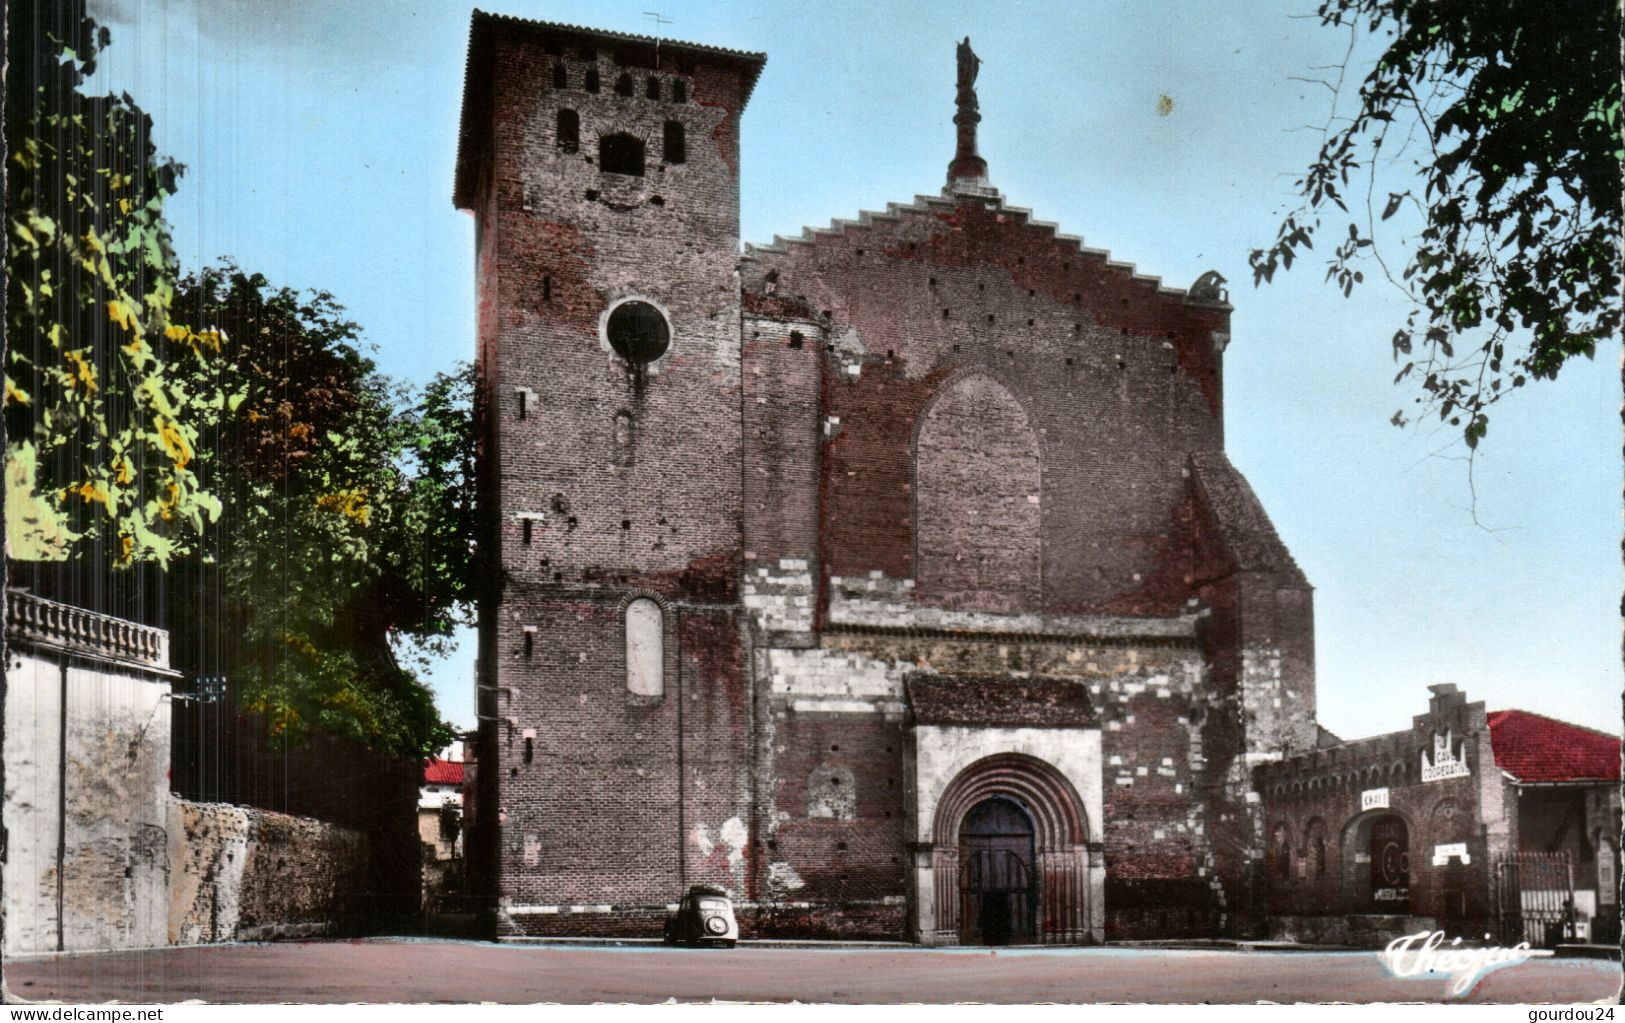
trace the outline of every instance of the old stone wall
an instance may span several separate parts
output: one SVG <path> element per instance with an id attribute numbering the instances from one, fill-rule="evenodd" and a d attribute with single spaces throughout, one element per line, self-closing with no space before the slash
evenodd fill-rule
<path id="1" fill-rule="evenodd" d="M 163 903 L 168 909 L 168 943 L 183 944 L 261 940 L 354 932 L 365 921 L 370 847 L 364 834 L 320 821 L 247 807 L 195 803 L 177 798 L 170 802 L 168 814 L 169 891 Z"/>
<path id="2" fill-rule="evenodd" d="M 5 950 L 6 954 L 150 947 L 166 943 L 165 897 L 169 868 L 166 852 L 166 803 L 168 794 L 170 677 L 162 632 L 18 593 L 7 592 L 8 657 L 5 704 L 5 776 L 4 815 L 8 846 L 5 876 Z M 142 649 L 120 639 L 140 639 Z"/>

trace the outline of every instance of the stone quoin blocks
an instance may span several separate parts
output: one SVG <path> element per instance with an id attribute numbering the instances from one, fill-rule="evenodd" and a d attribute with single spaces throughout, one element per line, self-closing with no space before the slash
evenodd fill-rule
<path id="1" fill-rule="evenodd" d="M 1312 591 L 1223 448 L 1223 364 L 1231 306 L 1209 277 L 1188 291 L 1166 287 L 1005 202 L 984 176 L 739 254 L 739 132 L 764 55 L 475 13 L 471 34 L 455 201 L 477 221 L 480 477 L 485 499 L 476 818 L 467 842 L 473 879 L 498 934 L 658 934 L 665 909 L 692 883 L 722 884 L 734 895 L 745 935 L 868 936 L 936 943 L 1083 942 L 1121 938 L 1258 932 L 1265 828 L 1250 793 L 1252 765 L 1315 742 Z M 974 149 L 974 121 L 963 121 L 957 141 Z"/>

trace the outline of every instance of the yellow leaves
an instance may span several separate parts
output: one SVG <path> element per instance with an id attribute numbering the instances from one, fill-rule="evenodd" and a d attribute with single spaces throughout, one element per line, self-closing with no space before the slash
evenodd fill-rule
<path id="1" fill-rule="evenodd" d="M 284 636 L 284 641 L 289 647 L 300 653 L 313 658 L 319 657 L 319 651 L 307 637 L 298 633 L 286 632 Z"/>
<path id="2" fill-rule="evenodd" d="M 111 514 L 114 510 L 113 503 L 107 491 L 95 482 L 86 481 L 75 488 L 71 488 L 71 492 L 76 494 L 87 503 L 100 503 Z"/>
<path id="3" fill-rule="evenodd" d="M 159 439 L 178 468 L 184 469 L 194 456 L 192 447 L 175 422 L 166 420 L 159 424 Z"/>
<path id="4" fill-rule="evenodd" d="M 132 558 L 135 544 L 132 537 L 121 534 L 118 538 L 118 549 L 115 556 L 118 564 L 123 565 L 129 564 Z"/>
<path id="5" fill-rule="evenodd" d="M 171 482 L 165 486 L 163 499 L 159 502 L 159 514 L 165 522 L 173 521 L 176 511 L 179 506 L 182 496 L 182 490 L 178 484 Z"/>
<path id="6" fill-rule="evenodd" d="M 14 403 L 25 405 L 32 403 L 28 393 L 19 388 L 8 375 L 5 379 L 4 404 L 8 405 Z"/>
<path id="7" fill-rule="evenodd" d="M 127 459 L 121 457 L 115 460 L 113 467 L 115 481 L 121 485 L 127 485 L 133 482 L 135 478 L 134 470 Z"/>
<path id="8" fill-rule="evenodd" d="M 182 325 L 170 324 L 164 330 L 165 338 L 171 342 L 188 345 L 194 352 L 200 352 L 205 349 L 219 353 L 224 339 L 224 333 L 216 330 L 194 331 Z"/>
<path id="9" fill-rule="evenodd" d="M 68 381 L 70 388 L 76 389 L 82 386 L 87 393 L 93 393 L 97 388 L 97 378 L 94 366 L 78 350 L 71 350 L 65 353 L 64 357 L 70 366 Z"/>
<path id="10" fill-rule="evenodd" d="M 107 314 L 110 320 L 128 332 L 139 335 L 139 312 L 129 302 L 119 299 L 113 299 L 106 303 Z"/>
<path id="11" fill-rule="evenodd" d="M 311 436 L 314 431 L 312 425 L 305 423 L 293 423 L 288 428 L 288 434 L 292 439 L 303 440 Z"/>
<path id="12" fill-rule="evenodd" d="M 317 508 L 334 512 L 363 526 L 369 525 L 370 519 L 370 508 L 367 502 L 367 493 L 365 489 L 351 489 L 320 496 L 316 500 Z"/>

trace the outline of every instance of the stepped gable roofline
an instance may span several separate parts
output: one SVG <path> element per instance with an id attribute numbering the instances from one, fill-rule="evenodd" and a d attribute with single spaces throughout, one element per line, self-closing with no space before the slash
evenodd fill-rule
<path id="1" fill-rule="evenodd" d="M 1210 511 L 1218 524 L 1219 531 L 1239 570 L 1277 573 L 1287 576 L 1290 581 L 1307 589 L 1312 589 L 1302 571 L 1279 536 L 1261 503 L 1246 480 L 1222 451 L 1197 451 L 1189 456 L 1194 478 Z"/>
<path id="2" fill-rule="evenodd" d="M 1619 782 L 1621 778 L 1621 740 L 1618 736 L 1522 710 L 1512 709 L 1492 712 L 1486 716 L 1496 766 L 1519 782 L 1544 783 L 1591 781 Z"/>
<path id="3" fill-rule="evenodd" d="M 489 105 L 489 42 L 494 33 L 510 32 L 565 35 L 658 48 L 659 51 L 702 57 L 714 62 L 736 64 L 745 74 L 740 112 L 749 100 L 767 58 L 767 54 L 715 46 L 498 14 L 475 9 L 472 14 L 464 81 L 453 199 L 456 209 L 471 209 L 475 200 L 475 173 L 488 143 L 486 117 Z"/>
<path id="4" fill-rule="evenodd" d="M 1218 301 L 1193 293 L 1192 289 L 1163 285 L 1161 277 L 1139 273 L 1134 263 L 1113 260 L 1108 250 L 1085 246 L 1082 237 L 1061 232 L 1058 224 L 1034 218 L 1032 209 L 1010 205 L 993 189 L 971 191 L 949 188 L 939 195 L 916 195 L 910 203 L 888 203 L 885 212 L 860 210 L 856 219 L 834 218 L 826 228 L 804 227 L 800 235 L 791 237 L 775 235 L 770 244 L 745 244 L 744 258 L 755 258 L 764 253 L 789 253 L 793 246 L 813 246 L 819 237 L 842 237 L 850 230 L 867 230 L 879 223 L 897 223 L 911 215 L 929 215 L 936 211 L 951 210 L 964 203 L 978 203 L 1013 220 L 1019 226 L 1035 228 L 1050 234 L 1055 241 L 1071 247 L 1080 254 L 1102 260 L 1107 268 L 1125 273 L 1137 284 L 1149 287 L 1159 296 L 1206 307 L 1230 311 L 1234 307 L 1226 300 Z"/>

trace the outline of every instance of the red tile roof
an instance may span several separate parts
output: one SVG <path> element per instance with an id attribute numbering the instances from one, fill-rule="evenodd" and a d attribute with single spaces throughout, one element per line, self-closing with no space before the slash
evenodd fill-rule
<path id="1" fill-rule="evenodd" d="M 1552 782 L 1594 780 L 1620 781 L 1621 777 L 1621 741 L 1619 737 L 1521 710 L 1507 710 L 1488 713 L 1487 718 L 1496 765 L 1519 781 L 1532 782 Z"/>
<path id="2" fill-rule="evenodd" d="M 459 761 L 447 761 L 431 758 L 426 763 L 424 771 L 424 784 L 435 785 L 462 785 L 464 778 L 464 763 Z"/>

